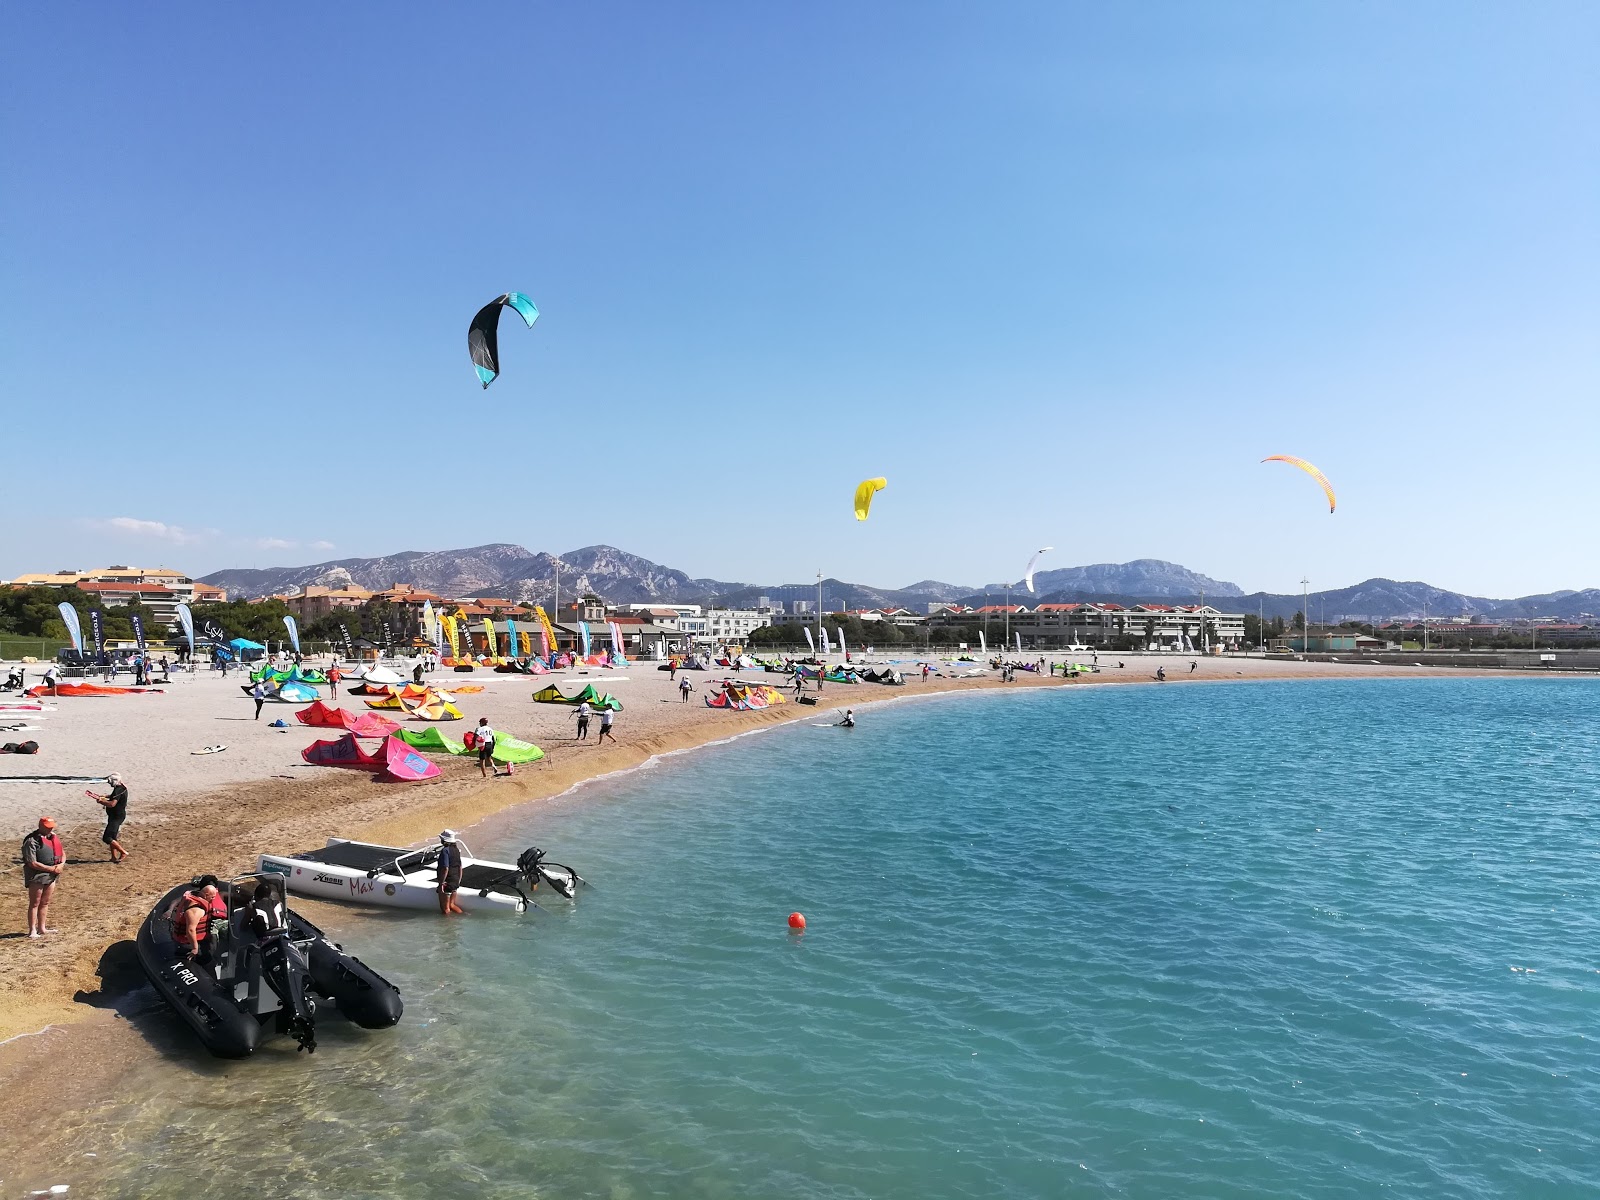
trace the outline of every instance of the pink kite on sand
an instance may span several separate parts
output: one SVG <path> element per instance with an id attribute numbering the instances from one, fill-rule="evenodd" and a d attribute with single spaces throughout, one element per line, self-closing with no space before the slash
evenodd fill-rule
<path id="1" fill-rule="evenodd" d="M 305 762 L 316 765 L 385 771 L 391 778 L 402 781 L 417 781 L 437 777 L 442 772 L 438 766 L 393 736 L 385 737 L 384 746 L 378 751 L 369 753 L 358 746 L 355 733 L 347 733 L 336 740 L 317 741 L 301 752 Z"/>
<path id="2" fill-rule="evenodd" d="M 389 736 L 400 728 L 398 724 L 373 712 L 354 714 L 341 708 L 330 707 L 318 700 L 295 714 L 298 721 L 308 726 L 339 728 L 353 732 L 357 737 L 377 738 Z"/>
<path id="3" fill-rule="evenodd" d="M 395 778 L 406 781 L 415 781 L 432 778 L 441 774 L 440 767 L 414 750 L 399 739 L 391 736 L 386 740 L 384 748 L 388 773 Z"/>

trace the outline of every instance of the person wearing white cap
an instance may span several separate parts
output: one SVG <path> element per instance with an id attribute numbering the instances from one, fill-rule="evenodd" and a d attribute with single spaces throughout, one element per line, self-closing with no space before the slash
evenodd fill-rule
<path id="1" fill-rule="evenodd" d="M 109 794 L 103 796 L 91 791 L 85 793 L 107 811 L 106 826 L 102 836 L 102 842 L 108 846 L 112 863 L 118 864 L 129 855 L 118 840 L 120 831 L 127 814 L 128 790 L 118 773 L 109 773 L 105 779 L 112 789 Z"/>
<path id="2" fill-rule="evenodd" d="M 441 845 L 437 866 L 437 889 L 441 915 L 463 914 L 464 910 L 459 907 L 455 898 L 461 882 L 463 862 L 461 848 L 457 834 L 452 830 L 446 829 L 438 836 Z"/>

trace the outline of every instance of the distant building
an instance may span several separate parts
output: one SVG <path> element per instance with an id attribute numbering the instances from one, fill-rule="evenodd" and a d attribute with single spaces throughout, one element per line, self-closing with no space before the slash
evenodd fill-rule
<path id="1" fill-rule="evenodd" d="M 775 614 L 771 609 L 737 610 L 712 608 L 707 610 L 705 618 L 706 624 L 704 638 L 714 642 L 741 642 L 747 639 L 754 629 L 772 625 Z"/>
<path id="2" fill-rule="evenodd" d="M 83 571 L 65 570 L 55 572 L 22 574 L 10 582 L 15 587 L 75 587 L 97 598 L 105 608 L 122 607 L 135 600 L 150 608 L 155 619 L 168 625 L 176 622 L 176 605 L 224 600 L 227 594 L 221 589 L 197 583 L 181 572 L 165 568 L 135 568 L 124 564 Z"/>
<path id="3" fill-rule="evenodd" d="M 284 604 L 300 624 L 309 624 L 338 611 L 358 608 L 371 600 L 375 593 L 351 584 L 335 587 L 307 586 L 298 593 L 285 597 Z"/>
<path id="4" fill-rule="evenodd" d="M 929 617 L 930 626 L 988 624 L 991 634 L 1008 623 L 1011 636 L 1021 635 L 1026 647 L 1040 649 L 1070 645 L 1106 645 L 1127 639 L 1144 648 L 1169 650 L 1198 649 L 1202 644 L 1227 646 L 1242 643 L 1244 636 L 1244 614 L 1223 613 L 1210 606 L 1146 604 L 1128 606 L 1110 603 L 1046 604 L 1031 609 L 1021 605 L 991 605 L 964 611 L 947 610 Z"/>

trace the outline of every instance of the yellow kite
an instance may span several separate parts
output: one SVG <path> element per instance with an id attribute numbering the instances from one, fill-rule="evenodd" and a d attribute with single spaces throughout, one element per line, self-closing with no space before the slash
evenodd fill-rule
<path id="1" fill-rule="evenodd" d="M 1283 455 L 1274 455 L 1260 461 L 1264 462 L 1283 462 L 1298 468 L 1310 475 L 1323 489 L 1328 500 L 1330 514 L 1335 511 L 1336 503 L 1335 491 L 1326 476 L 1314 465 L 1302 459 Z"/>
<path id="2" fill-rule="evenodd" d="M 859 521 L 867 521 L 873 497 L 876 493 L 887 486 L 887 480 L 883 476 L 864 480 L 859 484 L 855 492 L 854 505 L 855 518 Z"/>

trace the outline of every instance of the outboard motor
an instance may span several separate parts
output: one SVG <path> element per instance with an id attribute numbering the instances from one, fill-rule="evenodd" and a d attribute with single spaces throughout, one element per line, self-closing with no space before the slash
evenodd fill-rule
<path id="1" fill-rule="evenodd" d="M 267 983 L 279 997 L 283 1005 L 278 1014 L 278 1031 L 295 1038 L 301 1050 L 314 1054 L 316 1048 L 315 1029 L 316 1003 L 310 991 L 309 967 L 304 955 L 291 941 L 287 932 L 279 929 L 259 941 L 263 972 Z"/>
<path id="2" fill-rule="evenodd" d="M 546 862 L 543 850 L 531 846 L 518 857 L 517 866 L 522 875 L 527 879 L 531 887 L 536 888 L 541 880 L 549 884 L 552 889 L 569 900 L 574 897 L 577 883 L 585 882 L 571 868 L 552 862 Z"/>

